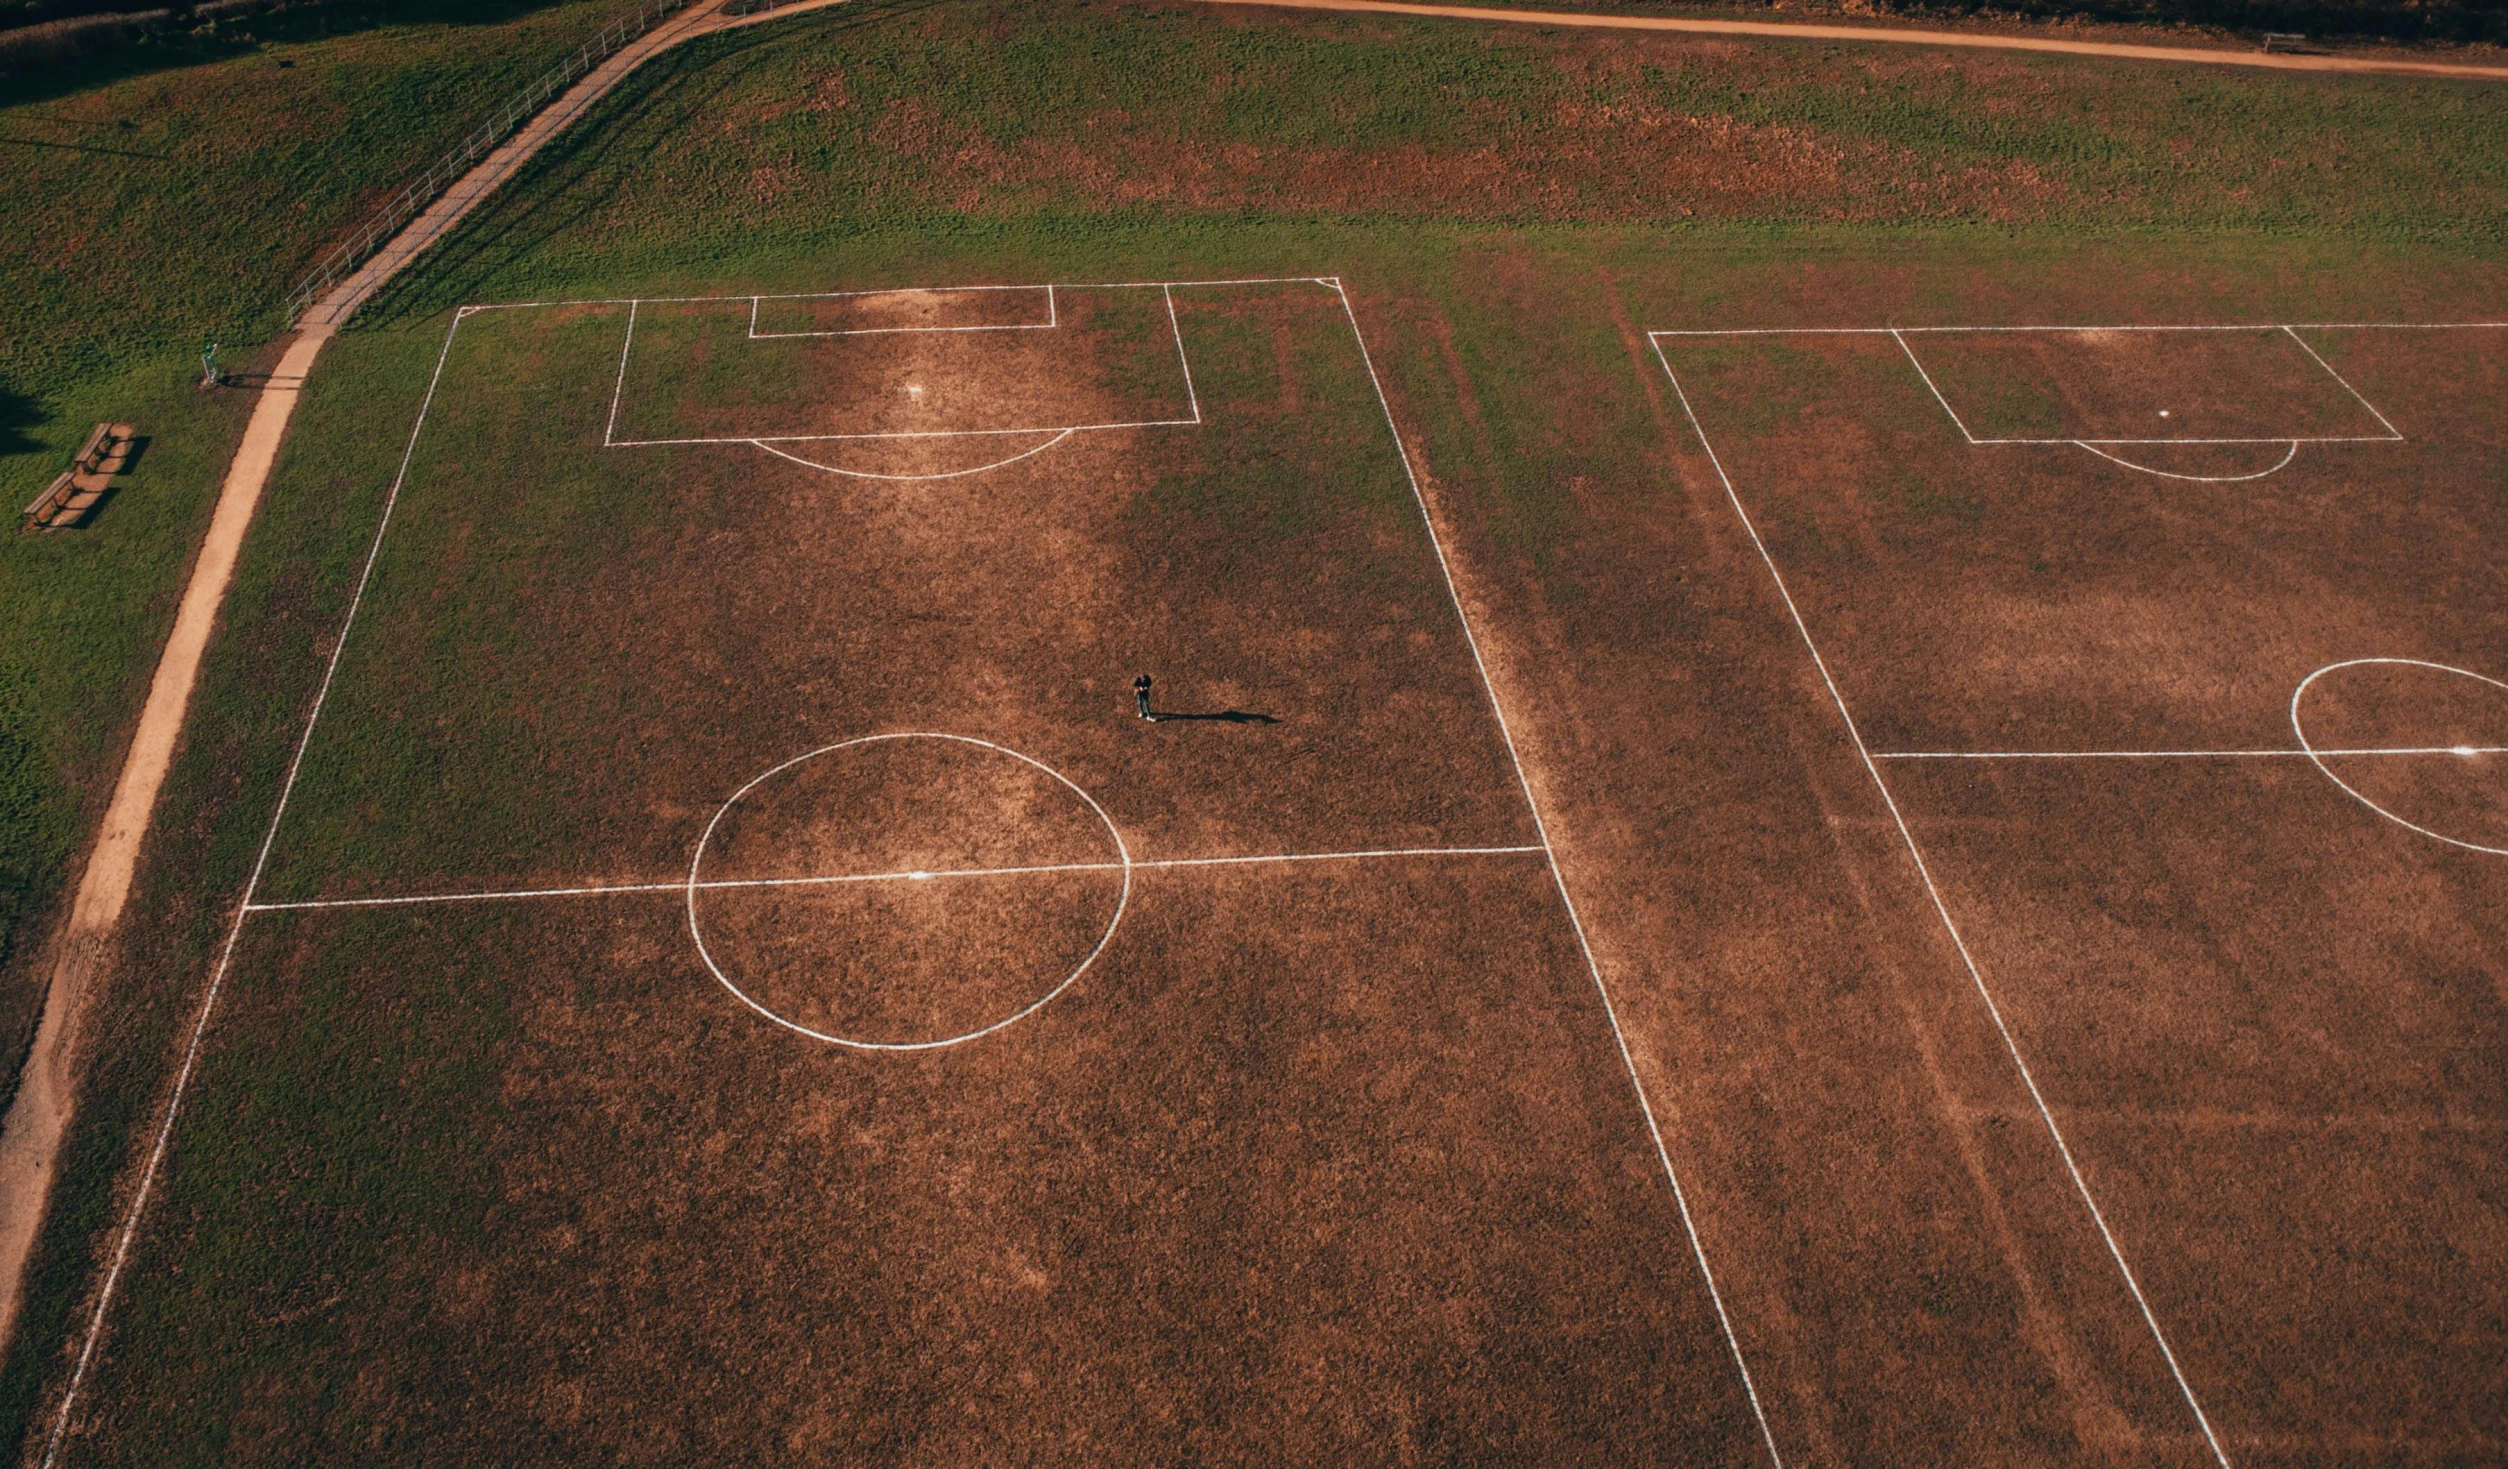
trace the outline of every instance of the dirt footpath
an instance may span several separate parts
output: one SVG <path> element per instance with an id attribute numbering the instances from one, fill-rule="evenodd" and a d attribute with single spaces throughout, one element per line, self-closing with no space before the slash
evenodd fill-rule
<path id="1" fill-rule="evenodd" d="M 463 220 L 541 147 L 644 61 L 691 38 L 838 4 L 844 0 L 806 0 L 748 17 L 722 16 L 719 0 L 702 1 L 626 47 L 565 92 L 400 233 L 374 260 L 310 310 L 258 402 L 230 470 L 100 832 L 84 873 L 19 1093 L 0 1129 L 0 1343 L 15 1323 L 23 1267 L 48 1200 L 54 1155 L 67 1123 L 74 1093 L 74 1021 L 128 894 L 140 848 L 187 713 L 189 697 L 244 539 L 304 383 L 322 347 L 374 292 Z"/>

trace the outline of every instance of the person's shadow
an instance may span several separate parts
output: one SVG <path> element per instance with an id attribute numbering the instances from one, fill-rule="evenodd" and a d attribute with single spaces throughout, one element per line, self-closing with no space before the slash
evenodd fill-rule
<path id="1" fill-rule="evenodd" d="M 1183 713 L 1159 711 L 1153 713 L 1153 722 L 1213 721 L 1235 724 L 1275 724 L 1280 722 L 1276 717 L 1265 714 L 1239 710 L 1227 710 L 1215 712 Z"/>

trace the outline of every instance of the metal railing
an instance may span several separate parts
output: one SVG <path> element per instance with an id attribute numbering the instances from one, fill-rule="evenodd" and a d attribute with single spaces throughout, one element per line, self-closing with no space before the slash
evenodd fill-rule
<path id="1" fill-rule="evenodd" d="M 289 295 L 287 306 L 290 322 L 299 318 L 339 282 L 353 274 L 378 248 L 551 100 L 620 49 L 652 29 L 664 16 L 685 6 L 690 0 L 643 0 L 634 10 L 611 21 L 574 53 L 513 96 L 481 127 L 392 197 L 314 266 Z"/>

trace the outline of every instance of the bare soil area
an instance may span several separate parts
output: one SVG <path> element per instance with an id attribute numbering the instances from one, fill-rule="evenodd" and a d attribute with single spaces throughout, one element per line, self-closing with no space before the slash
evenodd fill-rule
<path id="1" fill-rule="evenodd" d="M 93 1458 L 165 1458 L 190 1439 L 202 1400 L 234 1402 L 219 1431 L 246 1457 L 455 1461 L 514 1454 L 686 1460 L 1310 1462 L 1374 1444 L 1396 1461 L 1752 1463 L 1760 1435 L 1510 767 L 1337 294 L 1301 283 L 1177 294 L 1206 422 L 1099 436 L 976 480 L 876 483 L 694 446 L 599 448 L 624 308 L 470 317 L 274 859 L 271 897 L 323 899 L 634 878 L 652 891 L 431 906 L 313 909 L 256 918 L 76 1446 Z M 1011 1027 L 948 1049 L 866 1054 L 768 1024 L 707 974 L 674 873 L 781 887 L 697 891 L 698 922 L 763 1001 L 812 1021 L 917 1039 L 1029 996 L 1126 880 L 1124 916 L 1087 972 Z M 169 1359 L 136 1348 L 208 1291 L 225 1339 Z M 1105 862 L 1113 826 L 1136 868 L 996 879 L 912 874 Z M 189 1263 L 276 1240 L 302 1270 L 226 1272 Z M 1003 749 L 905 739 L 778 764 L 864 733 L 959 731 Z M 354 1073 L 354 1102 L 267 1083 L 300 1067 Z M 333 1158 L 349 1110 L 378 1119 L 348 1173 Z M 1092 338 L 1075 333 L 1057 373 L 1092 381 Z M 1132 709 L 1135 671 L 1157 674 L 1159 722 Z"/>
<path id="2" fill-rule="evenodd" d="M 637 892 L 258 915 L 80 1428 L 81 1453 L 163 1461 L 214 1432 L 244 1457 L 1119 1461 L 1764 1462 L 1759 1416 L 1789 1463 L 2211 1464 L 2471 1463 L 2498 1456 L 2508 974 L 2501 861 L 2413 829 L 2445 818 L 2482 831 L 2501 704 L 2477 674 L 2508 665 L 2488 564 L 2508 450 L 2489 414 L 2507 333 L 2301 332 L 2403 439 L 2320 446 L 2243 483 L 2171 481 L 2065 445 L 1970 445 L 1891 335 L 1664 339 L 1679 392 L 1643 332 L 1676 321 L 1655 286 L 1513 254 L 1465 261 L 1450 289 L 1493 315 L 1459 321 L 1429 292 L 1358 301 L 1615 1013 L 1595 993 L 1336 294 L 1314 283 L 1175 293 L 1203 422 L 1081 434 L 997 471 L 945 480 L 864 480 L 725 446 L 600 447 L 629 311 L 611 304 L 469 318 L 275 855 L 265 900 L 319 901 L 606 883 Z M 2281 422 L 2222 389 L 2243 369 L 2157 354 L 2039 381 L 2051 402 L 2202 401 Z M 1023 1014 L 963 1045 L 876 1054 L 799 1036 L 742 1005 L 735 981 L 801 1022 L 907 1042 Z M 1040 764 L 897 742 L 874 759 L 809 755 L 868 733 L 970 734 Z M 1080 333 L 1053 369 L 1071 384 L 1121 382 L 1124 342 Z M 1722 478 L 1727 474 L 1824 659 L 1815 665 Z M 1763 305 L 1831 321 L 1896 287 Z M 1169 722 L 1136 718 L 1130 679 L 1146 670 Z"/>

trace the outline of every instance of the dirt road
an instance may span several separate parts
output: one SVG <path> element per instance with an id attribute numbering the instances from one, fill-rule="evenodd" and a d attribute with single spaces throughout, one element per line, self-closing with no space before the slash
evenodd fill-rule
<path id="1" fill-rule="evenodd" d="M 1399 15 L 1533 25 L 1803 40 L 1817 40 L 2030 51 L 2124 59 L 2248 67 L 2300 72 L 2389 74 L 2508 81 L 2508 66 L 2488 66 L 2390 59 L 2067 40 L 2048 37 L 1898 28 L 1640 16 L 1401 3 L 1396 0 L 1206 0 L 1214 4 Z"/>
<path id="2" fill-rule="evenodd" d="M 742 18 L 719 14 L 724 0 L 701 0 L 604 61 L 536 115 L 388 243 L 370 262 L 308 311 L 258 399 L 226 478 L 96 842 L 86 862 L 68 926 L 58 938 L 39 1031 L 0 1134 L 0 1344 L 6 1343 L 18 1310 L 23 1269 L 47 1205 L 57 1152 L 74 1109 L 79 1018 L 110 951 L 156 802 L 176 750 L 194 685 L 247 532 L 303 388 L 324 345 L 373 294 L 484 202 L 543 146 L 646 60 L 695 37 L 838 4 L 844 0 L 808 0 Z M 113 1261 L 116 1270 L 156 1171 L 189 1070 L 188 1052 Z M 196 1047 L 206 1003 L 191 1036 Z"/>

